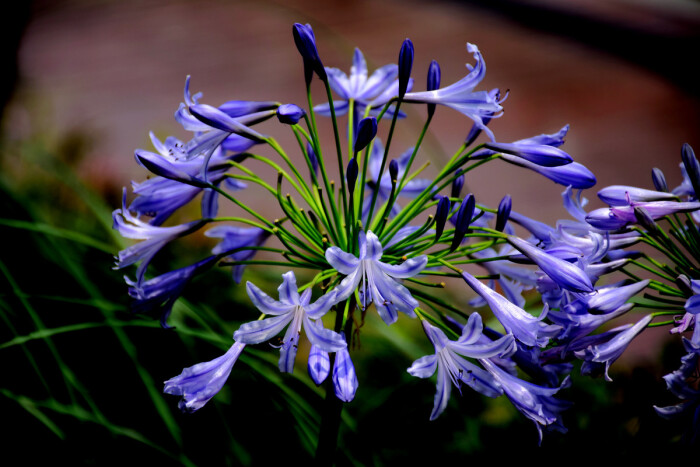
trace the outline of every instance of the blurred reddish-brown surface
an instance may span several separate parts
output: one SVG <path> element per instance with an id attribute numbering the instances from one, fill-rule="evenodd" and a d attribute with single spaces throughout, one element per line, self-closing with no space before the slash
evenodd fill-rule
<path id="1" fill-rule="evenodd" d="M 678 183 L 679 148 L 683 142 L 698 143 L 699 101 L 647 69 L 627 63 L 575 41 L 534 30 L 477 7 L 455 3 L 309 1 L 275 2 L 151 1 L 39 3 L 20 48 L 21 89 L 7 117 L 9 134 L 20 137 L 42 122 L 58 135 L 77 130 L 93 135 L 91 150 L 79 170 L 96 186 L 114 187 L 145 176 L 130 156 L 135 147 L 149 147 L 147 132 L 152 129 L 160 136 L 184 134 L 171 117 L 181 99 L 185 75 L 192 74 L 193 91 L 204 91 L 204 102 L 215 104 L 234 98 L 304 103 L 301 63 L 291 39 L 292 22 L 311 22 L 325 64 L 348 70 L 354 45 L 361 48 L 370 62 L 370 69 L 395 60 L 402 40 L 410 36 L 416 47 L 414 74 L 417 89 L 423 89 L 427 64 L 436 58 L 442 66 L 444 85 L 462 77 L 471 58 L 465 51 L 466 41 L 479 45 L 489 70 L 481 87 L 510 89 L 504 116 L 491 124 L 499 140 L 509 141 L 559 129 L 565 123 L 572 124 L 565 149 L 597 174 L 600 187 L 615 183 L 650 186 L 649 171 L 654 165 L 664 169 L 671 185 Z M 506 192 L 512 195 L 517 210 L 551 222 L 565 215 L 559 199 L 560 188 L 535 174 L 497 162 L 468 180 L 469 187 L 483 203 L 495 205 Z M 438 113 L 423 154 L 438 161 L 460 144 L 471 123 L 463 116 L 443 107 Z M 601 2 L 574 2 L 585 12 L 602 10 L 614 19 L 644 23 L 633 3 L 601 8 Z M 411 122 L 400 126 L 396 152 L 412 145 L 425 111 L 414 108 Z M 285 130 L 268 123 L 263 129 L 278 136 L 294 152 L 293 142 Z M 660 67 L 687 67 L 687 63 L 673 63 L 661 54 L 655 58 Z M 650 28 L 660 22 L 647 15 Z"/>

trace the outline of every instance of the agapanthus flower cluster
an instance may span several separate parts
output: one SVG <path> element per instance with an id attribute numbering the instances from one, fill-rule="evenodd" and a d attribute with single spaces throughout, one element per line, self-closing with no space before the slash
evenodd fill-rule
<path id="1" fill-rule="evenodd" d="M 691 333 L 684 341 L 689 352 L 680 369 L 667 377 L 670 389 L 682 400 L 679 405 L 656 410 L 668 417 L 698 410 L 698 390 L 688 382 L 700 350 L 700 328 L 695 324 L 700 305 L 700 240 L 695 215 L 700 206 L 695 193 L 700 186 L 700 170 L 689 146 L 683 150 L 684 184 L 670 192 L 660 171 L 653 171 L 654 190 L 617 186 L 602 189 L 598 196 L 611 207 L 587 212 L 581 190 L 595 186 L 596 177 L 561 148 L 569 128 L 512 142 L 499 140 L 488 124 L 503 115 L 504 93 L 483 87 L 487 66 L 477 45 L 466 44 L 471 60 L 464 78 L 441 88 L 439 65 L 434 61 L 427 66 L 426 90 L 415 91 L 423 81 L 414 76 L 414 46 L 407 38 L 400 47 L 397 64 L 384 65 L 370 74 L 362 51 L 355 49 L 349 73 L 323 66 L 311 26 L 294 24 L 293 39 L 302 59 L 306 104 L 231 100 L 217 107 L 202 103 L 202 94 L 191 95 L 189 76 L 175 118 L 190 135 L 188 139 L 151 137 L 156 152 L 136 150 L 136 160 L 156 176 L 133 186 L 134 200 L 114 212 L 114 227 L 125 237 L 144 240 L 119 253 L 117 268 L 139 264 L 134 280 L 127 278 L 134 311 L 160 310 L 164 328 L 184 287 L 217 264 L 232 267 L 234 287 L 248 276 L 246 265 L 280 268 L 276 299 L 251 274 L 244 285 L 251 304 L 261 312 L 260 319 L 242 324 L 234 334 L 230 351 L 217 359 L 191 367 L 165 383 L 165 392 L 182 396 L 181 409 L 197 411 L 220 390 L 245 346 L 267 342 L 280 350 L 279 370 L 290 374 L 305 357 L 310 378 L 317 384 L 326 384 L 327 395 L 349 403 L 362 388 L 351 358 L 366 312 L 376 312 L 387 327 L 402 319 L 420 324 L 436 352 L 407 363 L 409 374 L 426 379 L 437 373 L 437 390 L 430 418 L 435 420 L 448 406 L 453 386 L 492 397 L 504 396 L 542 432 L 564 430 L 565 391 L 576 360 L 584 374 L 605 375 L 633 339 L 649 326 L 671 324 L 673 333 Z M 518 200 L 506 195 L 496 207 L 483 204 L 476 193 L 461 194 L 476 169 L 498 159 L 537 173 L 563 187 L 562 202 L 572 217 L 551 226 L 521 214 Z M 432 157 L 421 146 L 438 105 L 465 115 L 465 141 L 432 179 L 421 174 Z M 219 241 L 208 256 L 194 264 L 146 280 L 149 264 L 164 246 L 199 231 Z M 409 104 L 427 110 L 419 138 L 395 150 L 394 129 Z M 246 184 L 261 185 L 275 206 L 274 212 L 256 212 L 246 198 Z M 201 216 L 179 225 L 162 226 L 174 213 L 199 197 Z M 292 132 L 300 145 L 287 153 L 270 133 Z M 669 259 L 664 264 L 648 254 L 627 250 L 639 242 L 650 244 Z M 253 162 L 274 168 L 278 178 L 267 180 L 250 168 Z M 310 87 L 319 82 L 326 92 L 327 102 L 314 106 Z M 320 135 L 315 120 L 331 117 L 334 134 Z M 218 215 L 220 202 L 230 202 L 241 213 L 234 217 Z M 433 292 L 449 283 L 460 299 Z M 541 298 L 536 313 L 524 300 L 537 292 Z M 271 147 L 274 158 L 256 153 L 257 145 Z M 481 316 L 491 313 L 497 324 L 485 328 Z M 298 358 L 304 341 L 309 341 L 310 351 Z M 654 321 L 661 315 L 674 315 L 672 322 Z M 637 314 L 633 307 L 664 310 Z M 616 327 L 611 321 L 624 315 L 625 323 Z M 641 279 L 638 270 L 655 275 L 652 279 Z M 381 127 L 388 135 L 383 142 L 376 135 Z M 670 235 L 658 223 L 665 220 Z"/>

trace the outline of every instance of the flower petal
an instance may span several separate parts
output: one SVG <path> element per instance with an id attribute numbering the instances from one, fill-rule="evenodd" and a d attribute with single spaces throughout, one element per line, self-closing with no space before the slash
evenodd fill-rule
<path id="1" fill-rule="evenodd" d="M 342 274 L 349 275 L 356 271 L 360 264 L 360 260 L 350 253 L 345 252 L 335 245 L 326 250 L 325 255 L 327 261 L 332 267 Z"/>
<path id="2" fill-rule="evenodd" d="M 284 315 L 266 319 L 259 321 L 254 321 L 243 324 L 233 335 L 234 340 L 247 344 L 256 344 L 267 341 L 281 332 L 289 323 L 293 317 L 293 313 L 289 313 Z"/>
<path id="3" fill-rule="evenodd" d="M 249 297 L 255 306 L 261 311 L 267 315 L 279 315 L 288 313 L 294 309 L 295 305 L 294 303 L 276 301 L 266 294 L 251 282 L 249 280 L 246 284 L 246 289 Z"/>

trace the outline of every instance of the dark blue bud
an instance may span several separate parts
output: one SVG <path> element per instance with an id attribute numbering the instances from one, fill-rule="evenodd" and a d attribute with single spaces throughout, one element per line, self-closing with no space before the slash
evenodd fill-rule
<path id="1" fill-rule="evenodd" d="M 510 215 L 512 205 L 512 201 L 510 195 L 506 195 L 501 201 L 498 208 L 497 215 L 496 226 L 496 230 L 502 233 Z"/>
<path id="2" fill-rule="evenodd" d="M 268 101 L 242 101 L 233 100 L 225 103 L 218 107 L 221 111 L 234 118 L 262 111 L 275 109 L 278 105 L 278 102 Z"/>
<path id="3" fill-rule="evenodd" d="M 664 175 L 660 168 L 652 168 L 652 179 L 654 186 L 657 191 L 664 192 L 668 192 L 668 186 Z"/>
<path id="4" fill-rule="evenodd" d="M 389 171 L 392 182 L 392 183 L 398 179 L 399 171 L 399 167 L 398 162 L 394 159 L 393 158 L 390 162 L 389 167 Z"/>
<path id="5" fill-rule="evenodd" d="M 435 219 L 436 243 L 440 238 L 444 230 L 444 227 L 446 223 L 450 208 L 450 202 L 448 197 L 442 196 L 439 201 L 437 206 Z"/>
<path id="6" fill-rule="evenodd" d="M 675 283 L 679 288 L 681 292 L 688 297 L 695 295 L 689 278 L 685 275 L 681 274 L 676 278 Z"/>
<path id="7" fill-rule="evenodd" d="M 359 170 L 357 160 L 353 157 L 349 162 L 347 166 L 346 173 L 346 177 L 348 185 L 348 189 L 350 194 L 354 193 L 354 191 L 358 175 Z"/>
<path id="8" fill-rule="evenodd" d="M 318 169 L 319 165 L 318 163 L 318 159 L 312 146 L 311 143 L 307 142 L 306 151 L 307 149 L 307 156 L 311 164 L 311 166 L 313 170 L 312 178 L 318 174 Z"/>
<path id="9" fill-rule="evenodd" d="M 640 206 L 634 206 L 634 213 L 637 223 L 645 229 L 652 234 L 659 232 L 659 228 L 655 221 L 646 209 Z"/>
<path id="10" fill-rule="evenodd" d="M 357 153 L 363 150 L 374 138 L 377 132 L 377 121 L 375 117 L 368 117 L 361 120 L 358 124 L 357 133 L 355 139 L 354 152 Z"/>
<path id="11" fill-rule="evenodd" d="M 463 187 L 465 179 L 461 169 L 458 169 L 455 173 L 459 175 L 455 178 L 452 184 L 451 193 L 451 198 L 457 198 L 461 196 L 461 191 Z"/>
<path id="12" fill-rule="evenodd" d="M 560 149 L 548 145 L 532 144 L 504 143 L 498 143 L 486 142 L 485 147 L 496 152 L 510 154 L 524 159 L 537 165 L 547 167 L 556 167 L 570 164 L 573 160 L 570 155 Z"/>
<path id="13" fill-rule="evenodd" d="M 700 194 L 700 166 L 692 148 L 688 143 L 684 143 L 681 153 L 682 159 L 684 165 L 689 179 L 693 187 L 696 199 Z"/>
<path id="14" fill-rule="evenodd" d="M 455 232 L 451 246 L 449 251 L 453 251 L 460 245 L 466 234 L 474 214 L 475 204 L 475 197 L 470 193 L 465 197 L 460 206 L 457 216 L 455 228 Z"/>
<path id="15" fill-rule="evenodd" d="M 412 68 L 414 57 L 414 48 L 411 40 L 407 38 L 403 43 L 399 55 L 398 66 L 399 70 L 399 74 L 398 78 L 399 82 L 399 97 L 403 98 L 407 90 Z"/>
<path id="16" fill-rule="evenodd" d="M 284 124 L 291 125 L 297 124 L 300 119 L 304 117 L 305 111 L 296 105 L 294 104 L 285 104 L 277 107 L 277 117 L 280 122 Z"/>
<path id="17" fill-rule="evenodd" d="M 427 77 L 427 91 L 433 91 L 439 89 L 440 85 L 441 77 L 441 70 L 439 65 L 437 61 L 433 60 L 429 66 Z M 436 104 L 428 104 L 428 116 L 432 117 L 434 113 L 436 108 Z"/>
<path id="18" fill-rule="evenodd" d="M 303 25 L 299 23 L 295 23 L 293 27 L 293 35 L 296 46 L 303 59 L 304 63 L 305 78 L 307 87 L 310 84 L 314 71 L 323 82 L 327 81 L 327 74 L 318 54 L 313 31 L 309 24 Z"/>

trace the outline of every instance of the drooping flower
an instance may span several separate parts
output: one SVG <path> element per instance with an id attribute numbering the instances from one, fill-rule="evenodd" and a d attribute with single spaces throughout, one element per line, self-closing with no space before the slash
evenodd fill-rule
<path id="1" fill-rule="evenodd" d="M 481 362 L 501 386 L 505 394 L 518 410 L 524 415 L 535 422 L 541 443 L 543 434 L 543 429 L 563 432 L 567 431 L 562 422 L 561 412 L 573 405 L 569 402 L 560 400 L 553 397 L 560 390 L 571 385 L 568 375 L 559 387 L 543 387 L 520 379 L 504 370 L 490 360 L 486 359 Z"/>
<path id="2" fill-rule="evenodd" d="M 608 373 L 609 368 L 614 361 L 622 354 L 634 337 L 640 334 L 652 320 L 652 315 L 648 315 L 633 325 L 626 325 L 622 331 L 616 334 L 608 341 L 589 346 L 585 349 L 581 350 L 575 352 L 576 357 L 587 362 L 596 363 L 605 365 L 605 380 L 612 381 Z M 582 372 L 586 370 L 582 367 Z"/>
<path id="3" fill-rule="evenodd" d="M 478 85 L 485 75 L 486 68 L 482 57 L 476 45 L 467 43 L 467 51 L 472 54 L 477 63 L 473 66 L 467 63 L 469 74 L 457 82 L 449 86 L 435 90 L 411 93 L 407 93 L 404 97 L 405 102 L 436 104 L 448 106 L 470 118 L 482 130 L 494 141 L 494 136 L 492 132 L 483 122 L 483 118 L 496 118 L 503 111 L 495 94 L 484 91 L 474 91 L 474 88 Z"/>
<path id="4" fill-rule="evenodd" d="M 141 313 L 161 307 L 161 327 L 170 328 L 166 323 L 175 302 L 180 296 L 183 290 L 192 278 L 213 266 L 220 257 L 212 256 L 189 266 L 166 273 L 140 283 L 131 280 L 127 277 L 124 278 L 129 286 L 128 292 L 130 297 L 134 300 L 131 304 L 131 310 L 136 313 Z"/>
<path id="5" fill-rule="evenodd" d="M 204 406 L 214 395 L 220 391 L 228 378 L 234 364 L 237 360 L 246 344 L 235 342 L 225 354 L 211 361 L 197 364 L 183 370 L 181 374 L 165 382 L 164 393 L 182 396 L 178 406 L 183 412 L 193 412 Z"/>
<path id="6" fill-rule="evenodd" d="M 234 334 L 234 340 L 247 344 L 255 344 L 267 341 L 278 334 L 289 325 L 284 337 L 280 352 L 279 369 L 283 372 L 292 372 L 299 342 L 302 326 L 307 337 L 312 344 L 327 352 L 335 352 L 346 347 L 345 338 L 333 331 L 316 325 L 310 320 L 316 320 L 320 318 L 337 302 L 334 290 L 319 298 L 315 303 L 311 304 L 311 289 L 306 289 L 300 296 L 298 292 L 295 275 L 292 271 L 283 274 L 283 283 L 278 287 L 280 301 L 276 301 L 250 282 L 246 284 L 247 293 L 255 306 L 264 313 L 274 317 L 243 324 Z"/>
<path id="7" fill-rule="evenodd" d="M 360 285 L 359 292 L 363 310 L 373 302 L 379 314 L 386 324 L 391 324 L 398 319 L 398 310 L 412 317 L 416 317 L 414 310 L 418 305 L 418 301 L 414 299 L 406 288 L 395 280 L 413 277 L 422 271 L 427 263 L 427 256 L 423 255 L 414 258 L 410 258 L 399 265 L 393 265 L 380 261 L 383 253 L 383 248 L 377 236 L 369 230 L 368 233 L 360 232 L 359 239 L 359 258 L 350 253 L 345 252 L 335 246 L 328 248 L 325 253 L 328 263 L 339 272 L 346 276 L 335 289 L 337 302 L 347 299 Z"/>
<path id="8" fill-rule="evenodd" d="M 476 391 L 488 397 L 496 397 L 502 394 L 503 390 L 493 377 L 481 368 L 465 359 L 461 356 L 478 359 L 507 356 L 515 350 L 515 342 L 512 335 L 508 334 L 493 342 L 479 342 L 482 336 L 483 326 L 479 313 L 472 313 L 462 331 L 460 338 L 456 341 L 450 341 L 442 330 L 424 321 L 422 323 L 426 334 L 435 348 L 435 354 L 422 357 L 414 362 L 407 371 L 412 375 L 421 378 L 431 377 L 437 369 L 437 388 L 430 420 L 435 420 L 446 407 L 450 397 L 452 383 L 461 391 L 461 383 L 466 384 Z"/>
<path id="9" fill-rule="evenodd" d="M 546 314 L 536 318 L 495 291 L 483 284 L 468 272 L 462 272 L 462 276 L 469 286 L 486 301 L 496 317 L 506 330 L 506 332 L 513 334 L 516 339 L 526 345 L 543 347 L 547 345 L 549 339 L 557 336 L 562 328 L 556 325 L 549 325 L 542 321 Z"/>
<path id="10" fill-rule="evenodd" d="M 176 226 L 166 227 L 155 226 L 140 220 L 137 216 L 132 215 L 126 205 L 126 190 L 123 190 L 122 209 L 113 210 L 113 228 L 119 232 L 123 237 L 128 238 L 144 240 L 119 252 L 117 256 L 117 262 L 115 268 L 120 269 L 141 261 L 136 272 L 136 281 L 141 284 L 148 265 L 157 252 L 168 243 L 178 238 L 189 234 L 197 230 L 205 224 L 203 220 L 194 221 Z"/>

